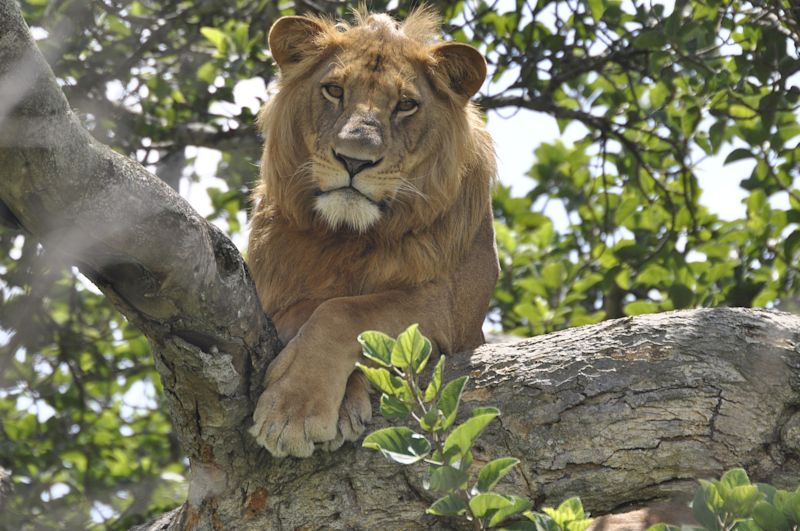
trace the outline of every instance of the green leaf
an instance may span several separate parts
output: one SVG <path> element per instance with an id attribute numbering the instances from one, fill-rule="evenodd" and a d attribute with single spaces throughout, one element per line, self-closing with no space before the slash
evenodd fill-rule
<path id="1" fill-rule="evenodd" d="M 412 413 L 412 407 L 407 403 L 393 396 L 382 394 L 380 401 L 380 413 L 386 418 L 390 420 L 405 420 Z"/>
<path id="2" fill-rule="evenodd" d="M 569 521 L 576 520 L 581 520 L 585 518 L 585 514 L 580 497 L 571 497 L 561 503 L 557 509 L 558 514 L 561 515 Z"/>
<path id="3" fill-rule="evenodd" d="M 86 471 L 88 461 L 84 452 L 77 450 L 67 450 L 69 451 L 62 452 L 60 456 L 64 464 L 70 467 L 74 467 L 76 471 L 82 474 Z"/>
<path id="4" fill-rule="evenodd" d="M 224 32 L 216 28 L 210 27 L 202 27 L 200 30 L 201 34 L 215 46 L 220 53 L 224 53 L 227 47 L 226 36 Z"/>
<path id="5" fill-rule="evenodd" d="M 588 0 L 588 3 L 593 20 L 596 22 L 600 21 L 602 17 L 605 10 L 605 0 Z"/>
<path id="6" fill-rule="evenodd" d="M 408 383 L 404 380 L 392 374 L 386 368 L 372 368 L 357 362 L 356 367 L 361 370 L 370 383 L 387 395 L 395 397 L 408 402 L 414 400 L 412 391 Z"/>
<path id="7" fill-rule="evenodd" d="M 234 34 L 234 41 L 236 45 L 239 50 L 245 53 L 249 51 L 250 44 L 249 35 L 249 24 L 245 23 L 241 23 L 237 25 Z"/>
<path id="8" fill-rule="evenodd" d="M 713 151 L 716 153 L 719 149 L 724 138 L 725 129 L 727 124 L 726 124 L 725 120 L 719 120 L 710 127 L 709 131 L 709 135 Z"/>
<path id="9" fill-rule="evenodd" d="M 624 310 L 625 314 L 631 316 L 637 315 L 657 312 L 659 308 L 657 303 L 646 301 L 641 300 L 639 301 L 634 301 L 625 305 Z"/>
<path id="10" fill-rule="evenodd" d="M 428 440 L 422 435 L 416 433 L 405 427 L 390 427 L 379 430 L 368 435 L 362 443 L 362 447 L 378 450 L 386 457 L 401 464 L 412 464 L 422 460 L 430 453 L 431 446 Z"/>
<path id="11" fill-rule="evenodd" d="M 395 344 L 395 340 L 382 332 L 374 331 L 366 331 L 358 336 L 358 342 L 361 344 L 364 356 L 378 364 L 388 368 L 391 364 L 391 354 Z"/>
<path id="12" fill-rule="evenodd" d="M 657 286 L 669 283 L 671 278 L 671 274 L 669 270 L 657 264 L 647 264 L 641 271 L 635 280 L 637 283 L 649 286 Z"/>
<path id="13" fill-rule="evenodd" d="M 720 529 L 719 524 L 715 515 L 715 512 L 722 507 L 722 500 L 719 495 L 716 488 L 711 482 L 700 480 L 701 487 L 696 491 L 692 504 L 694 518 L 709 531 L 716 531 Z"/>
<path id="14" fill-rule="evenodd" d="M 668 289 L 668 294 L 676 309 L 688 307 L 692 302 L 694 298 L 694 293 L 690 288 L 683 284 L 679 283 L 673 283 Z"/>
<path id="15" fill-rule="evenodd" d="M 470 418 L 460 425 L 456 427 L 446 439 L 443 447 L 445 460 L 449 463 L 453 462 L 463 455 L 469 452 L 474 442 L 480 434 L 491 421 L 500 414 L 499 410 L 492 408 L 485 408 L 477 415 Z"/>
<path id="16" fill-rule="evenodd" d="M 427 413 L 420 418 L 419 423 L 420 427 L 424 430 L 430 432 L 437 431 L 441 424 L 442 417 L 441 413 L 439 409 L 434 407 L 430 409 Z"/>
<path id="17" fill-rule="evenodd" d="M 197 78 L 205 82 L 210 85 L 214 83 L 217 73 L 217 68 L 213 62 L 207 62 L 199 67 L 196 74 Z"/>
<path id="18" fill-rule="evenodd" d="M 765 501 L 772 503 L 775 495 L 778 490 L 771 485 L 763 483 L 756 483 L 757 487 L 762 494 Z"/>
<path id="19" fill-rule="evenodd" d="M 448 465 L 443 465 L 434 469 L 431 474 L 430 481 L 430 489 L 437 492 L 451 492 L 461 490 L 467 486 L 468 476 L 466 472 Z"/>
<path id="20" fill-rule="evenodd" d="M 548 531 L 544 527 L 540 527 L 531 521 L 517 521 L 507 525 L 498 528 L 499 531 Z"/>
<path id="21" fill-rule="evenodd" d="M 618 224 L 624 224 L 635 211 L 641 206 L 641 200 L 637 197 L 628 197 L 619 205 L 614 214 L 614 221 Z"/>
<path id="22" fill-rule="evenodd" d="M 725 159 L 723 165 L 726 165 L 733 162 L 747 158 L 754 158 L 753 153 L 749 149 L 745 148 L 739 148 L 732 150 Z"/>
<path id="23" fill-rule="evenodd" d="M 657 108 L 661 107 L 667 99 L 671 93 L 669 88 L 664 82 L 660 81 L 651 88 L 649 93 L 649 97 L 650 101 L 652 107 Z"/>
<path id="24" fill-rule="evenodd" d="M 591 523 L 591 519 L 586 518 L 582 503 L 578 497 L 572 497 L 561 503 L 558 508 L 543 508 L 544 513 L 546 513 L 558 527 L 559 530 L 574 531 L 582 531 L 588 527 Z"/>
<path id="25" fill-rule="evenodd" d="M 794 516 L 791 504 L 792 493 L 784 490 L 777 490 L 774 495 L 772 503 L 785 517 L 792 519 Z"/>
<path id="26" fill-rule="evenodd" d="M 773 499 L 773 505 L 779 510 L 793 523 L 800 524 L 800 489 L 794 492 L 790 492 L 782 490 L 777 490 Z"/>
<path id="27" fill-rule="evenodd" d="M 756 524 L 760 526 L 762 529 L 774 531 L 788 531 L 791 527 L 788 519 L 775 507 L 771 504 L 765 501 L 758 501 L 755 505 L 752 512 L 752 517 Z"/>
<path id="28" fill-rule="evenodd" d="M 424 401 L 429 402 L 435 399 L 441 387 L 442 377 L 445 360 L 445 355 L 441 355 L 435 367 L 429 383 L 425 391 L 424 397 Z"/>
<path id="29" fill-rule="evenodd" d="M 391 363 L 396 367 L 403 369 L 411 367 L 414 372 L 418 374 L 423 370 L 429 358 L 432 348 L 430 341 L 420 333 L 417 324 L 413 324 L 399 335 L 391 352 Z"/>
<path id="30" fill-rule="evenodd" d="M 510 457 L 502 457 L 494 460 L 481 467 L 475 489 L 479 492 L 489 492 L 497 483 L 503 477 L 515 466 L 520 462 L 518 459 Z"/>
<path id="31" fill-rule="evenodd" d="M 506 497 L 496 493 L 481 493 L 470 499 L 469 504 L 470 509 L 474 516 L 478 518 L 483 518 L 489 515 L 489 512 L 492 511 L 510 506 L 513 503 Z"/>
<path id="32" fill-rule="evenodd" d="M 754 506 L 761 496 L 756 486 L 752 485 L 744 485 L 738 486 L 726 491 L 723 495 L 724 502 L 724 508 L 729 512 L 739 518 L 746 518 L 750 516 Z"/>
<path id="33" fill-rule="evenodd" d="M 734 468 L 724 473 L 720 480 L 720 484 L 726 487 L 748 486 L 751 485 L 749 478 L 745 470 L 740 468 Z"/>
<path id="34" fill-rule="evenodd" d="M 683 135 L 688 138 L 693 134 L 700 120 L 701 116 L 700 112 L 697 107 L 691 105 L 691 107 L 684 109 L 681 115 L 681 126 Z"/>
<path id="35" fill-rule="evenodd" d="M 472 453 L 468 452 L 459 459 L 452 463 L 451 465 L 463 471 L 468 472 L 473 464 L 474 460 Z"/>
<path id="36" fill-rule="evenodd" d="M 527 499 L 512 495 L 505 496 L 511 503 L 510 505 L 496 509 L 490 516 L 488 524 L 489 527 L 494 527 L 499 525 L 507 519 L 530 509 L 532 506 L 531 502 Z"/>
<path id="37" fill-rule="evenodd" d="M 437 407 L 445 417 L 442 423 L 442 429 L 446 430 L 452 425 L 455 420 L 463 390 L 468 380 L 468 376 L 463 376 L 447 383 L 443 389 Z"/>
<path id="38" fill-rule="evenodd" d="M 584 518 L 585 519 L 572 521 L 568 523 L 566 527 L 567 531 L 585 531 L 589 527 L 590 527 L 592 523 L 592 519 Z"/>
<path id="39" fill-rule="evenodd" d="M 541 513 L 528 511 L 523 515 L 535 524 L 535 531 L 564 531 L 549 515 Z"/>
<path id="40" fill-rule="evenodd" d="M 792 263 L 796 261 L 795 255 L 800 247 L 800 230 L 796 229 L 790 234 L 786 238 L 783 243 L 785 258 L 788 263 Z"/>
<path id="41" fill-rule="evenodd" d="M 559 288 L 563 283 L 563 273 L 564 273 L 562 264 L 557 262 L 548 262 L 541 268 L 541 278 L 546 286 L 550 288 Z"/>
<path id="42" fill-rule="evenodd" d="M 656 29 L 642 31 L 638 36 L 634 38 L 632 43 L 634 47 L 642 49 L 658 49 L 662 47 L 666 44 L 666 39 L 663 33 Z"/>
<path id="43" fill-rule="evenodd" d="M 171 92 L 171 96 L 173 100 L 177 103 L 181 104 L 185 104 L 186 100 L 183 94 L 179 89 L 176 89 Z"/>
<path id="44" fill-rule="evenodd" d="M 457 516 L 465 513 L 467 509 L 467 504 L 463 499 L 455 494 L 450 494 L 435 501 L 426 511 L 427 514 L 439 516 Z"/>
<path id="45" fill-rule="evenodd" d="M 623 268 L 615 275 L 614 280 L 617 285 L 624 290 L 629 290 L 631 286 L 630 279 L 630 272 L 627 268 Z"/>

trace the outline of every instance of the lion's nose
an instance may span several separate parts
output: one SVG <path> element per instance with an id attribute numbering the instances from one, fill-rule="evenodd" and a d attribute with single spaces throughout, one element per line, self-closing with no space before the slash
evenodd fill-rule
<path id="1" fill-rule="evenodd" d="M 376 166 L 383 159 L 379 159 L 375 161 L 369 160 L 364 160 L 352 158 L 338 153 L 334 149 L 333 155 L 339 162 L 343 164 L 351 178 L 363 170 L 370 167 Z"/>

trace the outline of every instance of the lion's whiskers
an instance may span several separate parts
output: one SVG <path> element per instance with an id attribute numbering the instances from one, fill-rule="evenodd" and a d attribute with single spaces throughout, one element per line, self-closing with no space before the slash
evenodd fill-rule
<path id="1" fill-rule="evenodd" d="M 430 200 L 429 196 L 420 190 L 417 186 L 407 179 L 401 176 L 398 176 L 400 183 L 398 187 L 398 192 L 407 192 L 421 199 L 426 205 L 430 205 Z"/>

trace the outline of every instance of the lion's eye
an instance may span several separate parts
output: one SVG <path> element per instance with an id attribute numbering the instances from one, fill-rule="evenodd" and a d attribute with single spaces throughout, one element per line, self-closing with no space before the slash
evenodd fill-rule
<path id="1" fill-rule="evenodd" d="M 409 98 L 403 98 L 397 103 L 396 110 L 401 113 L 410 114 L 416 111 L 418 107 L 418 103 L 414 100 Z"/>
<path id="2" fill-rule="evenodd" d="M 344 94 L 344 89 L 337 85 L 331 84 L 327 84 L 322 86 L 322 93 L 325 98 L 334 103 L 338 103 L 342 98 Z"/>

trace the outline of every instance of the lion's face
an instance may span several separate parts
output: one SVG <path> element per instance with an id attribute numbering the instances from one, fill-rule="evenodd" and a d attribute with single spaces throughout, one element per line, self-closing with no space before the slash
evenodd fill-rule
<path id="1" fill-rule="evenodd" d="M 420 148 L 431 126 L 431 107 L 437 104 L 425 76 L 397 50 L 384 46 L 386 41 L 373 38 L 376 30 L 369 27 L 356 29 L 336 56 L 336 60 L 324 63 L 316 73 L 312 96 L 313 122 L 317 126 L 310 146 L 311 177 L 315 182 L 317 195 L 313 207 L 331 227 L 347 226 L 362 232 L 378 221 L 401 190 L 407 193 L 420 193 L 414 178 L 415 169 L 427 151 Z"/>
<path id="2" fill-rule="evenodd" d="M 454 131 L 467 116 L 464 110 L 485 76 L 485 62 L 478 52 L 468 46 L 457 44 L 431 44 L 430 37 L 420 38 L 421 29 L 407 31 L 387 15 L 373 15 L 345 31 L 315 19 L 288 17 L 277 22 L 270 34 L 271 50 L 282 71 L 285 82 L 279 95 L 295 100 L 295 122 L 304 147 L 305 158 L 294 171 L 292 178 L 305 180 L 302 187 L 313 210 L 332 230 L 344 229 L 362 232 L 411 204 L 423 204 L 443 200 L 433 196 L 445 188 L 453 189 L 453 183 L 431 183 L 430 174 L 436 173 L 437 160 L 448 155 L 441 153 L 443 140 L 453 141 Z M 455 171 L 444 179 L 458 179 L 461 172 Z M 442 116 L 457 116 L 443 123 Z"/>

